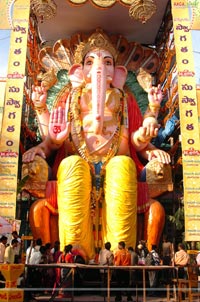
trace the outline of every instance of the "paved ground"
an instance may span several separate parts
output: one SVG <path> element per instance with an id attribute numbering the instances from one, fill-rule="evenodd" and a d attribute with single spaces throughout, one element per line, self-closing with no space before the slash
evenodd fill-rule
<path id="1" fill-rule="evenodd" d="M 75 294 L 74 297 L 74 302 L 105 302 L 107 301 L 107 297 L 104 297 L 100 295 L 94 294 L 90 294 L 85 293 L 78 295 Z M 51 296 L 49 295 L 42 295 L 38 296 L 33 299 L 25 299 L 24 302 L 49 301 L 53 302 L 54 301 L 71 301 L 71 298 L 65 298 L 61 299 L 55 298 L 51 300 Z M 166 294 L 165 296 L 163 292 L 159 294 L 160 295 L 149 297 L 151 296 L 147 296 L 146 298 L 146 302 L 167 302 Z M 136 297 L 132 296 L 134 302 L 143 302 L 143 296 L 139 295 L 138 299 L 137 301 Z M 111 296 L 110 301 L 113 302 L 115 301 L 115 297 L 113 296 Z M 125 302 L 127 302 L 127 299 L 124 295 L 122 301 Z M 170 299 L 170 302 L 174 300 L 172 299 Z"/>
<path id="2" fill-rule="evenodd" d="M 93 295 L 83 295 L 77 297 L 76 295 L 74 298 L 74 302 L 106 302 L 107 300 L 106 298 L 104 301 L 104 298 L 99 296 Z M 166 298 L 162 297 L 147 297 L 146 300 L 148 302 L 166 302 L 167 300 Z M 37 297 L 36 299 L 32 299 L 28 301 L 30 302 L 43 301 L 48 301 L 50 300 L 50 296 L 45 296 L 47 297 Z M 71 299 L 70 298 L 58 299 L 56 298 L 52 301 L 67 301 L 71 301 Z M 143 298 L 139 296 L 138 301 L 139 302 L 143 302 Z M 114 297 L 111 297 L 110 301 L 112 302 L 116 301 Z M 124 296 L 122 301 L 125 302 L 128 300 Z M 137 302 L 136 301 L 136 300 L 133 296 L 133 301 Z M 29 300 L 24 300 L 27 301 Z"/>

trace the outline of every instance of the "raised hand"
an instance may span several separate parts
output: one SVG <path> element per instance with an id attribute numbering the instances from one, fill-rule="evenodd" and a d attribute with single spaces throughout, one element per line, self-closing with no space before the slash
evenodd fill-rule
<path id="1" fill-rule="evenodd" d="M 45 87 L 44 87 L 42 83 L 41 86 L 34 86 L 33 84 L 32 89 L 32 96 L 31 96 L 33 103 L 36 108 L 41 108 L 46 106 L 47 95 L 47 91 Z"/>
<path id="2" fill-rule="evenodd" d="M 62 108 L 60 107 L 53 109 L 50 116 L 49 127 L 49 136 L 53 143 L 58 144 L 62 144 L 69 134 L 69 127 L 70 123 L 68 120 L 68 106 L 66 103 L 66 108 Z"/>
<path id="3" fill-rule="evenodd" d="M 151 86 L 148 93 L 148 98 L 150 106 L 152 104 L 157 105 L 159 106 L 162 100 L 162 96 L 163 98 L 162 93 L 161 87 L 159 84 L 157 87 Z"/>

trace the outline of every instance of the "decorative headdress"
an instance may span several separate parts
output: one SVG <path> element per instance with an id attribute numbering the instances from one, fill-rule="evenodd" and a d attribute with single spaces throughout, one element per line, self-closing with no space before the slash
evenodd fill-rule
<path id="1" fill-rule="evenodd" d="M 109 51 L 109 52 L 113 57 L 116 62 L 118 52 L 117 51 L 113 44 L 111 42 L 109 38 L 101 29 L 97 29 L 96 32 L 91 35 L 85 42 L 81 42 L 77 47 L 75 51 L 74 58 L 74 62 L 77 63 L 81 63 L 87 53 L 95 49 L 101 49 Z"/>
<path id="2" fill-rule="evenodd" d="M 150 48 L 144 47 L 135 42 L 128 42 L 126 38 L 120 35 L 110 35 L 109 37 L 104 33 L 102 29 L 97 29 L 93 34 L 87 35 L 79 33 L 73 36 L 69 39 L 58 40 L 52 47 L 48 46 L 41 49 L 39 55 L 39 60 L 41 65 L 50 76 L 53 83 L 54 79 L 52 77 L 52 69 L 55 76 L 57 75 L 59 70 L 69 70 L 74 63 L 82 63 L 85 56 L 89 51 L 96 49 L 103 49 L 109 51 L 113 57 L 116 65 L 122 65 L 126 67 L 128 71 L 138 72 L 141 67 L 145 71 L 150 74 L 155 72 L 159 65 L 159 57 L 155 50 Z"/>

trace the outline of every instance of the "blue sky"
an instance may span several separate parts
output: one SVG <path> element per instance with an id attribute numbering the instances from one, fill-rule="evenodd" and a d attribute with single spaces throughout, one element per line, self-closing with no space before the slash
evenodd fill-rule
<path id="1" fill-rule="evenodd" d="M 200 84 L 200 30 L 192 30 L 192 41 L 193 49 L 195 64 L 196 81 L 197 84 Z"/>
<path id="2" fill-rule="evenodd" d="M 8 55 L 9 55 L 10 36 L 11 30 L 0 30 L 0 77 L 6 77 L 7 75 Z"/>

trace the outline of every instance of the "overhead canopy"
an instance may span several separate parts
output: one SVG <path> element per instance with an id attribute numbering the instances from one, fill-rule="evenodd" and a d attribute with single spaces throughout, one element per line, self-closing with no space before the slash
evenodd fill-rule
<path id="1" fill-rule="evenodd" d="M 113 6 L 114 4 L 118 2 L 124 5 L 128 5 L 130 6 L 132 4 L 133 0 L 102 0 L 104 1 L 100 0 L 89 0 L 91 1 L 87 0 L 66 0 L 70 3 L 72 3 L 76 5 L 85 4 L 87 2 L 92 2 L 92 4 L 93 4 L 100 8 L 108 8 Z M 140 2 L 142 1 L 137 1 Z"/>
<path id="2" fill-rule="evenodd" d="M 46 20 L 42 23 L 39 23 L 39 27 L 42 39 L 44 43 L 53 45 L 58 39 L 64 39 L 69 38 L 78 32 L 83 32 L 87 34 L 93 32 L 96 28 L 100 27 L 109 34 L 120 34 L 125 37 L 130 41 L 134 41 L 143 44 L 154 44 L 156 38 L 164 17 L 166 8 L 170 0 L 154 0 L 153 2 L 156 7 L 156 11 L 149 20 L 145 24 L 130 17 L 129 14 L 130 5 L 134 0 L 90 0 L 65 0 L 67 1 L 59 0 L 54 0 L 56 7 L 56 12 L 53 18 Z M 37 0 L 32 0 L 33 2 Z"/>

